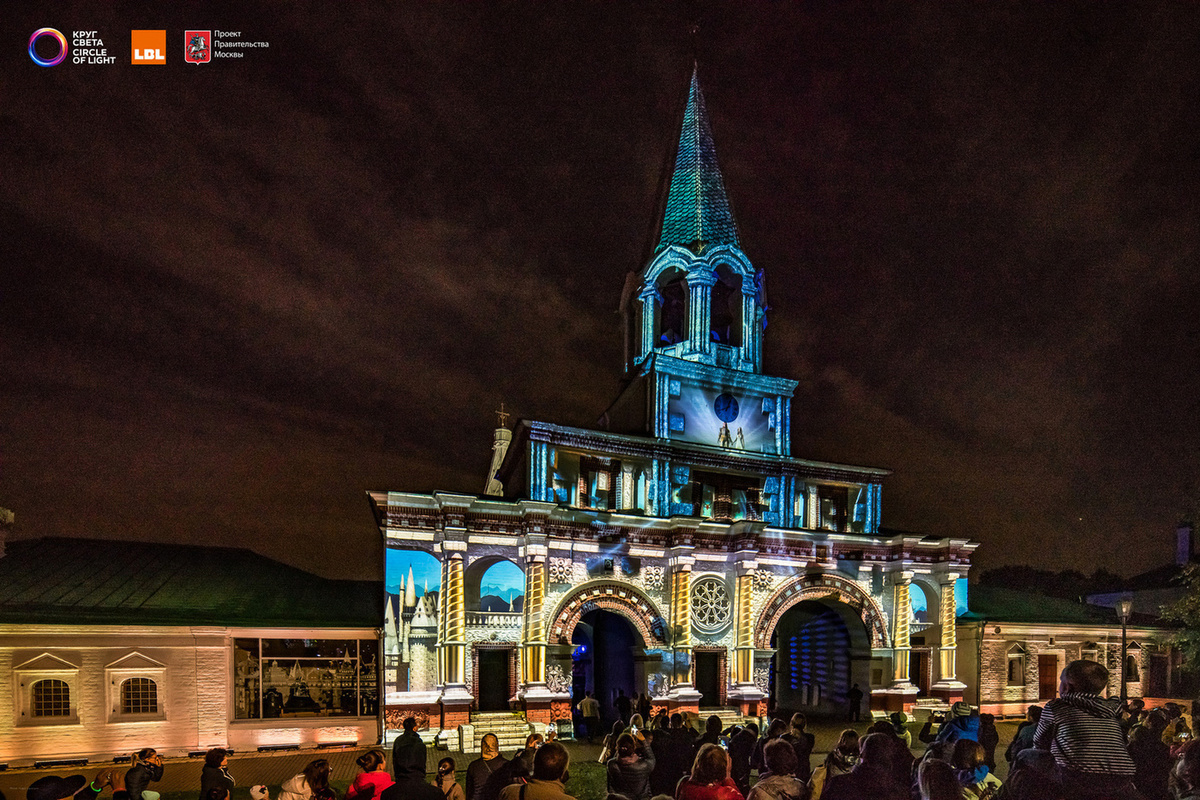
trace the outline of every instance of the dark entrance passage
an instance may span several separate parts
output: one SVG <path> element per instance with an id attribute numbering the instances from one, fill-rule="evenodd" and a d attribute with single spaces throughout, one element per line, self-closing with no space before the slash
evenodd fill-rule
<path id="1" fill-rule="evenodd" d="M 629 622 L 619 614 L 601 609 L 584 614 L 571 636 L 574 647 L 572 681 L 573 700 L 578 703 L 585 691 L 592 691 L 600 706 L 600 710 L 607 727 L 619 716 L 614 704 L 621 692 L 633 702 L 639 692 L 646 692 L 646 686 L 636 686 L 636 672 L 633 653 L 644 646 L 640 637 Z"/>
<path id="2" fill-rule="evenodd" d="M 1047 700 L 1054 699 L 1057 695 L 1059 677 L 1058 660 L 1057 655 L 1038 654 L 1039 700 Z"/>
<path id="3" fill-rule="evenodd" d="M 776 650 L 770 684 L 771 696 L 779 713 L 803 712 L 816 717 L 845 717 L 847 713 L 846 691 L 856 682 L 861 687 L 869 686 L 870 642 L 865 628 L 854 610 L 844 604 L 831 599 L 802 601 L 784 613 L 777 624 L 770 643 Z"/>
<path id="4" fill-rule="evenodd" d="M 487 648 L 477 650 L 478 662 L 478 707 L 480 711 L 505 711 L 509 709 L 510 686 L 511 676 L 510 671 L 511 649 Z"/>
<path id="5" fill-rule="evenodd" d="M 699 703 L 699 707 L 715 708 L 720 706 L 720 683 L 721 679 L 720 660 L 720 653 L 709 651 L 695 651 L 694 656 L 694 670 L 695 688 L 702 694 Z"/>

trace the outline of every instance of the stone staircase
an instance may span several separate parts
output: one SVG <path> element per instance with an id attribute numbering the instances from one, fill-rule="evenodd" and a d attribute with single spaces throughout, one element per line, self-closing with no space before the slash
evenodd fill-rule
<path id="1" fill-rule="evenodd" d="M 478 754 L 480 750 L 480 738 L 487 733 L 494 733 L 499 741 L 500 752 L 507 758 L 515 751 L 525 747 L 526 737 L 535 730 L 519 713 L 507 712 L 476 712 L 471 714 L 471 724 L 458 727 L 456 741 L 452 731 L 447 744 L 465 754 Z"/>
<path id="2" fill-rule="evenodd" d="M 722 722 L 722 730 L 726 730 L 733 725 L 742 725 L 746 720 L 758 722 L 756 718 L 748 718 L 742 715 L 737 709 L 723 708 L 701 708 L 699 711 L 698 724 L 700 733 L 704 732 L 704 727 L 709 716 L 718 716 Z"/>

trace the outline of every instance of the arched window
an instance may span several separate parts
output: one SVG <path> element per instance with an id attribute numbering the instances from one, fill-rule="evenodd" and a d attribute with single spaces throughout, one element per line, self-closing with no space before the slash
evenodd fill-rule
<path id="1" fill-rule="evenodd" d="M 1025 685 L 1025 674 L 1026 652 L 1020 644 L 1015 644 L 1008 648 L 1007 655 L 1007 685 L 1012 686 L 1021 686 Z"/>
<path id="2" fill-rule="evenodd" d="M 128 679 L 122 682 L 120 688 L 120 706 L 122 714 L 158 714 L 157 684 L 149 678 L 138 677 Z"/>
<path id="3" fill-rule="evenodd" d="M 710 334 L 712 341 L 737 347 L 742 344 L 742 309 L 743 305 L 742 284 L 742 277 L 727 266 L 722 265 L 717 268 L 717 281 L 712 287 L 710 295 Z"/>
<path id="4" fill-rule="evenodd" d="M 687 304 L 688 288 L 685 274 L 680 270 L 673 270 L 660 276 L 656 284 L 661 306 L 657 315 L 656 346 L 667 346 L 686 340 Z"/>
<path id="5" fill-rule="evenodd" d="M 70 689 L 66 682 L 55 679 L 45 679 L 35 683 L 32 688 L 32 716 L 36 718 L 59 717 L 67 717 L 71 716 Z"/>
<path id="6" fill-rule="evenodd" d="M 1125 679 L 1126 683 L 1135 682 L 1140 682 L 1137 658 L 1133 653 L 1126 656 L 1125 673 Z"/>

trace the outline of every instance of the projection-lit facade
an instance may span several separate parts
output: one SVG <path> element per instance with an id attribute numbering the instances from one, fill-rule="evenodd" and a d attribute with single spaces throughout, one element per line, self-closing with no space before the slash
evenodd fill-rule
<path id="1" fill-rule="evenodd" d="M 649 693 L 655 706 L 673 710 L 724 707 L 759 717 L 773 704 L 818 715 L 844 713 L 846 690 L 857 683 L 875 708 L 911 708 L 920 696 L 960 699 L 954 622 L 975 542 L 887 532 L 881 525 L 883 469 L 809 460 L 791 455 L 793 380 L 763 374 L 764 278 L 743 252 L 720 173 L 700 87 L 693 75 L 654 254 L 626 283 L 624 295 L 626 385 L 593 430 L 528 419 L 498 430 L 486 495 L 379 492 L 369 494 L 389 554 L 403 554 L 385 577 L 389 598 L 384 649 L 385 704 L 390 728 L 409 712 L 445 731 L 469 722 L 471 711 L 512 705 L 534 723 L 566 718 L 585 690 L 594 691 L 607 711 L 617 690 Z M 484 573 L 501 560 L 512 562 L 524 573 L 520 597 L 485 610 Z M 415 557 L 436 565 L 436 585 L 424 583 L 418 600 L 411 575 L 398 572 Z"/>

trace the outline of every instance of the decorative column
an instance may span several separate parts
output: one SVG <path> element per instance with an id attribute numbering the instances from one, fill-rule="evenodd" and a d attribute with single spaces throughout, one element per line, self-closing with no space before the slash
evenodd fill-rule
<path id="1" fill-rule="evenodd" d="M 442 607 L 440 617 L 440 664 L 442 671 L 442 691 L 440 699 L 442 710 L 441 728 L 445 731 L 469 723 L 470 704 L 475 700 L 465 685 L 466 647 L 464 577 L 464 554 L 467 548 L 467 542 L 447 539 L 442 542 L 443 560 L 441 595 L 439 601 Z"/>
<path id="2" fill-rule="evenodd" d="M 734 689 L 730 694 L 730 699 L 737 702 L 740 713 L 746 716 L 760 716 L 758 705 L 765 697 L 754 681 L 753 670 L 755 652 L 753 636 L 753 576 L 758 564 L 753 557 L 755 551 L 742 551 L 737 554 L 734 607 L 735 642 L 733 672 Z"/>
<path id="3" fill-rule="evenodd" d="M 910 625 L 911 611 L 910 594 L 913 572 L 909 571 L 893 572 L 892 645 L 893 672 L 891 687 L 872 687 L 871 704 L 872 710 L 896 711 L 909 709 L 914 706 L 919 689 L 910 682 L 909 665 L 911 648 L 910 641 Z"/>
<path id="4" fill-rule="evenodd" d="M 552 701 L 554 696 L 546 685 L 546 661 L 547 657 L 546 624 L 544 613 L 546 590 L 546 566 L 548 547 L 546 536 L 543 531 L 544 516 L 540 513 L 538 519 L 529 519 L 525 541 L 520 551 L 524 559 L 525 585 L 522 632 L 522 684 L 518 691 L 527 722 L 534 724 L 538 732 L 543 732 L 545 725 L 553 721 Z"/>
<path id="5" fill-rule="evenodd" d="M 742 287 L 742 344 L 740 356 L 744 363 L 750 367 L 752 371 L 759 371 L 758 358 L 761 324 L 757 316 L 756 289 L 753 276 L 743 278 Z"/>
<path id="6" fill-rule="evenodd" d="M 668 704 L 671 712 L 689 710 L 698 712 L 700 695 L 692 683 L 691 662 L 690 573 L 695 560 L 691 554 L 693 549 L 690 545 L 681 545 L 670 548 L 669 565 L 671 572 L 670 622 L 671 630 L 672 664 L 671 683 L 668 696 Z"/>
<path id="7" fill-rule="evenodd" d="M 807 489 L 806 515 L 807 519 L 805 527 L 811 530 L 815 530 L 819 528 L 819 521 L 820 509 L 818 488 L 816 485 L 808 484 Z"/>
<path id="8" fill-rule="evenodd" d="M 632 509 L 636 507 L 635 493 L 636 492 L 634 466 L 627 463 L 622 465 L 621 478 L 621 491 L 620 508 L 624 510 Z"/>
<path id="9" fill-rule="evenodd" d="M 956 582 L 960 576 L 956 573 L 945 574 L 939 583 L 939 623 L 941 630 L 939 658 L 939 679 L 931 688 L 931 694 L 952 703 L 963 699 L 965 684 L 956 679 L 956 630 L 957 608 L 955 592 Z"/>
<path id="10" fill-rule="evenodd" d="M 660 303 L 662 299 L 661 295 L 652 283 L 644 286 L 639 296 L 642 307 L 642 317 L 640 351 L 637 361 L 653 351 L 655 346 L 656 324 L 656 303 Z"/>
<path id="11" fill-rule="evenodd" d="M 687 352 L 706 354 L 711 353 L 711 288 L 717 280 L 716 272 L 709 268 L 701 266 L 689 271 L 686 278 L 689 290 L 688 303 L 688 338 Z"/>

